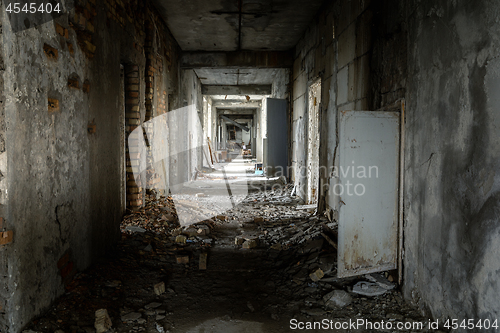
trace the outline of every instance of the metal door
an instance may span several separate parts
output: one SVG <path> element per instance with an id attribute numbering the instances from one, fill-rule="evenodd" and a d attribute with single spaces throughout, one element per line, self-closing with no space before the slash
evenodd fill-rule
<path id="1" fill-rule="evenodd" d="M 337 169 L 338 182 L 333 189 L 334 194 L 338 196 L 339 201 L 338 266 L 338 277 L 345 277 L 381 271 L 396 269 L 398 258 L 399 167 L 400 155 L 400 112 L 345 111 L 340 114 L 339 135 L 339 161 Z"/>
<path id="2" fill-rule="evenodd" d="M 268 176 L 288 176 L 288 131 L 287 108 L 287 101 L 284 99 L 277 99 L 267 98 L 267 150 L 264 159 L 268 174 Z"/>

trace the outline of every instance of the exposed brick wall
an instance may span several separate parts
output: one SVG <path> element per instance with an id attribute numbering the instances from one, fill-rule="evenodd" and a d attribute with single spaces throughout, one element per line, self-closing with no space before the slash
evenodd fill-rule
<path id="1" fill-rule="evenodd" d="M 131 209 L 136 209 L 142 206 L 144 201 L 144 196 L 143 185 L 142 187 L 140 176 L 136 179 L 133 172 L 133 167 L 139 165 L 141 157 L 140 152 L 137 147 L 133 146 L 129 147 L 129 136 L 137 127 L 141 126 L 140 102 L 139 98 L 140 92 L 140 78 L 139 67 L 136 65 L 129 65 L 125 67 L 125 113 L 126 151 L 126 165 L 127 195 L 126 193 L 127 206 Z"/>
<path id="2" fill-rule="evenodd" d="M 4 76 L 5 70 L 3 54 L 3 48 L 0 48 L 0 233 L 6 230 L 10 223 L 6 220 L 4 218 L 6 210 L 7 197 L 6 186 L 7 180 L 6 159 L 7 155 L 6 148 L 6 128 L 4 100 Z M 0 332 L 7 332 L 7 327 L 5 324 L 4 317 L 6 309 L 6 302 L 9 296 L 10 292 L 8 277 L 8 254 L 9 254 L 7 246 L 0 245 Z M 3 34 L 0 29 L 0 45 L 3 45 Z M 0 28 L 2 25 L 2 17 L 0 14 Z"/>
<path id="3" fill-rule="evenodd" d="M 146 182 L 151 186 L 157 182 L 156 174 L 145 172 L 136 180 L 131 168 L 147 158 L 132 148 L 120 146 L 124 130 L 126 140 L 131 132 L 153 118 L 168 111 L 167 106 L 177 107 L 179 99 L 179 47 L 149 0 L 75 0 L 74 10 L 50 23 L 31 30 L 29 34 L 15 34 L 5 23 L 0 38 L 7 36 L 11 48 L 4 67 L 0 49 L 0 217 L 5 217 L 0 232 L 14 229 L 14 242 L 0 248 L 0 332 L 17 332 L 31 319 L 46 309 L 55 298 L 62 294 L 76 272 L 84 269 L 105 252 L 119 236 L 119 224 L 123 210 L 123 160 L 126 168 L 126 203 L 128 208 L 136 209 L 144 205 Z M 4 113 L 3 67 L 8 68 L 7 101 L 15 101 L 15 86 L 27 87 L 23 92 L 26 103 L 10 103 Z M 13 138 L 9 142 L 9 153 L 21 158 L 6 161 L 6 138 Z M 18 169 L 7 184 L 7 161 L 10 169 Z M 35 294 L 38 285 L 44 285 L 44 295 Z M 9 191 L 16 200 L 6 200 L 7 186 Z M 17 130 L 5 128 L 10 123 Z M 120 64 L 125 65 L 122 78 Z M 52 249 L 49 255 L 43 251 L 48 248 Z M 64 213 L 56 207 L 66 207 Z"/>

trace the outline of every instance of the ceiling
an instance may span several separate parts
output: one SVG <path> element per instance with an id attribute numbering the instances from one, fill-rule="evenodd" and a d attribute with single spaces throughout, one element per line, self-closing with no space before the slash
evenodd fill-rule
<path id="1" fill-rule="evenodd" d="M 296 44 L 325 0 L 182 0 L 153 0 L 175 38 L 183 51 L 226 51 L 249 50 L 265 50 L 282 51 L 292 49 Z"/>

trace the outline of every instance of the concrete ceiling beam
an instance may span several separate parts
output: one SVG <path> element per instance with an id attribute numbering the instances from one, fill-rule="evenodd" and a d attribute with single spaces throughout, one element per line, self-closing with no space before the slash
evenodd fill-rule
<path id="1" fill-rule="evenodd" d="M 181 67 L 184 69 L 209 68 L 293 68 L 293 56 L 292 52 L 286 51 L 243 51 L 221 52 L 184 52 L 181 56 Z"/>
<path id="2" fill-rule="evenodd" d="M 202 85 L 202 94 L 207 95 L 270 95 L 272 92 L 272 85 L 241 85 L 237 86 L 231 85 Z"/>

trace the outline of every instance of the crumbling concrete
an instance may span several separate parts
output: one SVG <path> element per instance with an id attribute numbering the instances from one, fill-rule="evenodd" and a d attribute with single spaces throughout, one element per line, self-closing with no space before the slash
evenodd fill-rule
<path id="1" fill-rule="evenodd" d="M 500 264 L 498 215 L 500 198 L 499 192 L 500 144 L 498 130 L 500 123 L 500 105 L 497 97 L 500 86 L 500 63 L 498 59 L 500 29 L 497 22 L 500 3 L 488 1 L 460 1 L 440 5 L 429 0 L 415 7 L 407 4 L 408 44 L 407 138 L 405 198 L 405 296 L 417 300 L 437 318 L 471 318 L 496 320 L 500 314 L 500 306 L 496 297 L 500 292 L 498 281 Z"/>
<path id="2" fill-rule="evenodd" d="M 1 13 L 2 25 L 2 58 L 0 69 L 3 78 L 0 113 L 0 215 L 6 221 L 5 227 L 13 231 L 13 242 L 0 248 L 0 282 L 4 287 L 0 292 L 0 332 L 18 332 L 31 318 L 42 313 L 55 298 L 62 294 L 76 272 L 86 268 L 112 246 L 120 238 L 119 225 L 124 210 L 125 184 L 124 174 L 125 166 L 124 134 L 126 116 L 129 126 L 136 126 L 145 120 L 146 112 L 145 100 L 146 84 L 144 75 L 146 67 L 144 47 L 147 43 L 145 21 L 158 18 L 147 2 L 134 2 L 126 7 L 109 0 L 96 6 L 96 1 L 79 1 L 79 6 L 53 21 L 14 33 L 6 12 Z M 163 38 L 165 45 L 156 45 L 155 52 L 163 50 L 158 61 L 165 65 L 161 69 L 170 82 L 173 104 L 178 93 L 178 64 L 179 48 L 173 39 Z M 135 67 L 137 81 L 125 92 L 119 64 Z M 134 103 L 136 109 L 124 116 L 126 103 Z M 162 95 L 168 87 L 158 84 L 147 89 L 157 89 Z M 164 30 L 164 35 L 171 36 L 160 20 L 155 25 Z M 111 11 L 110 6 L 120 7 L 119 11 Z M 133 193 L 136 198 L 140 203 L 140 193 Z"/>

